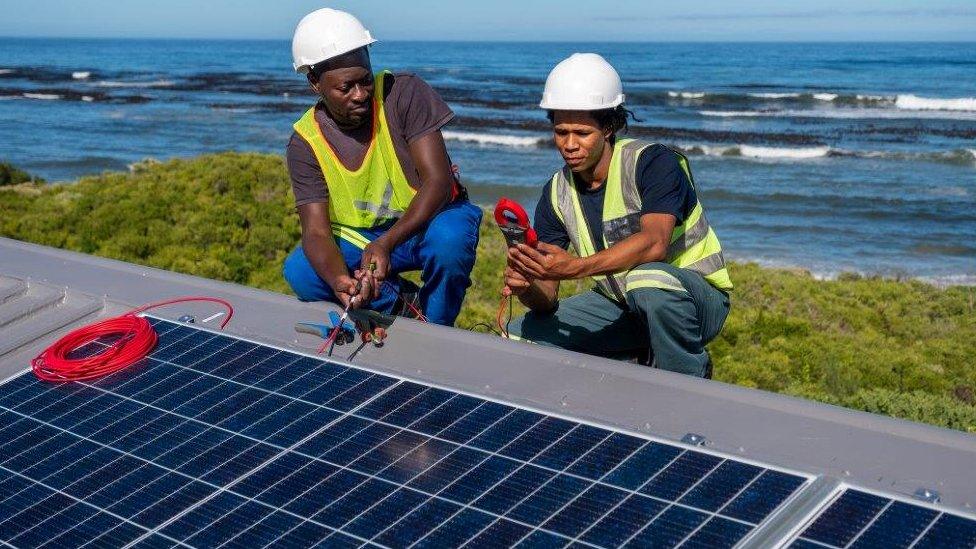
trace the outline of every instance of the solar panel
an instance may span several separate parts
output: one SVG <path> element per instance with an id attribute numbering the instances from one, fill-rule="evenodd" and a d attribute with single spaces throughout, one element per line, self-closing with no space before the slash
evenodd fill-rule
<path id="1" fill-rule="evenodd" d="M 623 544 L 698 547 L 729 547 L 744 539 L 810 481 L 809 477 L 660 441 L 314 358 L 159 319 L 151 319 L 159 335 L 159 346 L 143 362 L 94 382 L 45 384 L 26 373 L 0 385 L 0 541 L 13 546 L 106 545 L 160 546 L 373 545 L 394 547 L 495 546 L 619 546 Z"/>
<path id="2" fill-rule="evenodd" d="M 887 497 L 851 488 L 845 488 L 829 505 L 825 507 L 805 526 L 795 542 L 790 546 L 796 548 L 865 548 L 869 547 L 890 548 L 976 548 L 976 520 L 958 515 L 937 510 L 930 507 Z"/>

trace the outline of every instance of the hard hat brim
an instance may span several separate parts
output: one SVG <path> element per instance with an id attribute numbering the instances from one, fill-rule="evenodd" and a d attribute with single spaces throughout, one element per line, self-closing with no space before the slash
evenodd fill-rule
<path id="1" fill-rule="evenodd" d="M 317 60 L 305 58 L 302 59 L 303 63 L 299 64 L 295 63 L 293 65 L 296 72 L 302 74 L 307 74 L 313 66 L 323 62 L 340 56 L 363 47 L 367 47 L 377 42 L 377 40 L 371 37 L 362 41 L 351 45 L 347 48 L 342 49 L 342 50 Z"/>

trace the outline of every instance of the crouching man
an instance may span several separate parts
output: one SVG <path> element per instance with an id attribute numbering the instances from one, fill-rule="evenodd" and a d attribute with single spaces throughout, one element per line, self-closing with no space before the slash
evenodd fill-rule
<path id="1" fill-rule="evenodd" d="M 467 200 L 465 191 L 456 180 L 440 129 L 452 119 L 454 114 L 430 86 L 410 73 L 373 72 L 367 47 L 375 41 L 359 21 L 348 13 L 323 7 L 301 20 L 293 38 L 294 68 L 306 77 L 318 101 L 295 124 L 286 157 L 301 224 L 302 244 L 284 262 L 284 277 L 302 301 L 324 300 L 391 313 L 403 311 L 400 272 L 421 270 L 420 307 L 431 322 L 452 326 L 460 310 L 474 263 L 482 211 Z"/>
<path id="2" fill-rule="evenodd" d="M 536 209 L 535 226 L 540 241 L 535 249 L 522 244 L 509 249 L 504 292 L 518 297 L 531 311 L 509 328 L 513 337 L 610 358 L 636 358 L 655 367 L 691 375 L 711 377 L 711 362 L 704 346 L 718 334 L 729 312 L 732 285 L 717 236 L 709 224 L 697 195 L 687 158 L 665 146 L 617 136 L 626 131 L 629 112 L 625 108 L 621 80 L 613 67 L 597 54 L 575 54 L 557 65 L 549 74 L 541 103 L 552 123 L 555 145 L 566 163 L 547 183 Z M 596 284 L 595 290 L 558 301 L 559 281 L 591 277 Z M 571 243 L 576 256 L 565 251 Z"/>

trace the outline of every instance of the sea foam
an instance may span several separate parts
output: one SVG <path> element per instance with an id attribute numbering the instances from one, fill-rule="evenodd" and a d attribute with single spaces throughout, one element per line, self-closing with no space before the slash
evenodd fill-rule
<path id="1" fill-rule="evenodd" d="M 56 100 L 61 99 L 61 96 L 57 94 L 33 93 L 28 93 L 26 92 L 22 94 L 24 98 L 39 100 Z"/>
<path id="2" fill-rule="evenodd" d="M 972 111 L 976 112 L 976 98 L 971 97 L 961 98 L 929 98 L 909 94 L 905 95 L 898 95 L 895 101 L 895 106 L 900 109 L 913 110 L 932 110 L 955 111 Z"/>
<path id="3" fill-rule="evenodd" d="M 542 137 L 524 136 L 492 134 L 488 134 L 469 132 L 443 131 L 443 137 L 448 140 L 477 143 L 484 145 L 491 145 L 522 148 L 527 147 L 536 147 L 545 144 L 548 140 Z"/>
<path id="4" fill-rule="evenodd" d="M 705 92 L 689 92 L 683 91 L 681 92 L 669 91 L 668 96 L 673 98 L 694 99 L 700 99 L 705 97 Z"/>
<path id="5" fill-rule="evenodd" d="M 91 71 L 76 71 L 72 73 L 72 79 L 78 80 L 82 80 L 87 79 L 91 76 Z"/>
<path id="6" fill-rule="evenodd" d="M 100 81 L 96 84 L 101 87 L 120 88 L 130 87 L 135 88 L 147 88 L 168 87 L 174 85 L 173 81 L 165 80 L 159 80 L 155 81 Z"/>

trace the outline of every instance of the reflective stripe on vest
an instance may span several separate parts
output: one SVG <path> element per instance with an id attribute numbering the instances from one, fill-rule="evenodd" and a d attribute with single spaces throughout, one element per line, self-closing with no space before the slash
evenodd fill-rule
<path id="1" fill-rule="evenodd" d="M 640 223 L 641 201 L 636 172 L 639 156 L 651 143 L 629 139 L 617 139 L 609 169 L 603 206 L 602 233 L 605 249 L 639 231 Z M 699 200 L 686 220 L 674 229 L 669 244 L 666 261 L 676 266 L 697 272 L 718 289 L 729 291 L 732 287 L 718 238 L 709 225 Z M 555 212 L 564 225 L 575 250 L 582 257 L 593 255 L 596 251 L 587 222 L 579 202 L 579 194 L 567 166 L 552 176 L 550 200 Z M 662 271 L 622 271 L 614 274 L 593 277 L 599 292 L 622 303 L 632 289 L 651 287 L 684 292 L 683 286 L 672 276 Z M 694 189 L 694 182 L 686 158 L 676 152 L 680 165 Z"/>
<path id="2" fill-rule="evenodd" d="M 390 74 L 387 70 L 374 75 L 374 89 L 372 111 L 372 136 L 361 165 L 355 170 L 347 169 L 338 158 L 332 146 L 328 143 L 315 119 L 315 107 L 308 110 L 294 125 L 294 129 L 310 146 L 320 166 L 329 191 L 330 218 L 335 232 L 340 231 L 339 227 L 372 228 L 402 216 L 416 193 L 410 185 L 396 155 L 387 122 L 383 97 L 384 77 Z"/>

